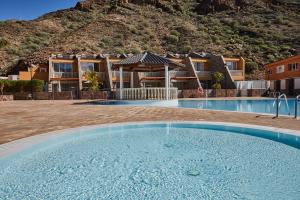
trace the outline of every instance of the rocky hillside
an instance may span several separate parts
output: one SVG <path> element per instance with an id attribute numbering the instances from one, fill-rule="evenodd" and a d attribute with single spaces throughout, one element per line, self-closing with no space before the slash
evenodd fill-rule
<path id="1" fill-rule="evenodd" d="M 242 55 L 247 59 L 247 66 L 248 78 L 262 78 L 261 68 L 264 63 L 276 60 L 300 53 L 300 36 L 299 32 L 300 6 L 297 0 L 181 0 L 87 0 L 79 3 L 73 8 L 52 12 L 31 21 L 0 21 L 0 66 L 5 74 L 22 59 L 27 63 L 35 63 L 45 61 L 50 53 L 133 53 L 148 50 L 160 53 L 171 52 L 186 53 L 190 51 L 208 52 L 230 56 Z"/>

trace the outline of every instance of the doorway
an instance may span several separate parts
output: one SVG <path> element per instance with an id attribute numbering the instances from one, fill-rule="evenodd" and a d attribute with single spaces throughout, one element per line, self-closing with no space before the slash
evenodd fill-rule
<path id="1" fill-rule="evenodd" d="M 280 91 L 281 89 L 281 81 L 280 80 L 276 80 L 275 83 L 275 91 Z"/>
<path id="2" fill-rule="evenodd" d="M 289 96 L 293 96 L 294 94 L 295 85 L 294 84 L 294 79 L 288 79 L 286 80 L 287 82 L 287 92 Z"/>

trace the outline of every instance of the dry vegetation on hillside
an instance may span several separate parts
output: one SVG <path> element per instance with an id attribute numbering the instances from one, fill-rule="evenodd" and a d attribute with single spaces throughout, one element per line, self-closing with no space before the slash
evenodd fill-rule
<path id="1" fill-rule="evenodd" d="M 268 62 L 294 55 L 300 52 L 300 37 L 299 33 L 300 9 L 298 4 L 283 4 L 279 1 L 269 0 L 212 0 L 190 0 L 177 1 L 173 0 L 132 0 L 125 4 L 119 1 L 93 0 L 86 0 L 73 8 L 50 13 L 32 21 L 0 21 L 0 67 L 8 69 L 22 59 L 34 62 L 43 60 L 51 53 L 106 53 L 110 52 L 119 53 L 138 52 L 148 50 L 159 53 L 172 52 L 185 53 L 191 51 L 202 51 L 233 56 L 241 55 L 247 58 L 248 78 L 259 78 L 263 75 L 260 71 L 262 64 Z"/>

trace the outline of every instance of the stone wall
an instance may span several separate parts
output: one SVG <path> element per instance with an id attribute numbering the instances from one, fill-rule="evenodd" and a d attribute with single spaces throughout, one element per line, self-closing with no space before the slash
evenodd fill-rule
<path id="1" fill-rule="evenodd" d="M 13 95 L 0 95 L 0 102 L 3 101 L 13 101 L 14 100 Z"/>
<path id="2" fill-rule="evenodd" d="M 266 91 L 265 89 L 249 89 L 248 92 L 248 96 L 251 97 L 259 97 L 263 95 Z"/>
<path id="3" fill-rule="evenodd" d="M 180 90 L 179 93 L 179 97 L 182 98 L 201 98 L 206 96 L 197 89 L 191 89 L 189 90 Z"/>
<path id="4" fill-rule="evenodd" d="M 14 93 L 5 93 L 5 95 L 12 95 L 14 100 L 26 100 L 30 99 L 29 97 L 30 93 L 26 92 L 18 92 Z"/>
<path id="5" fill-rule="evenodd" d="M 218 90 L 204 90 L 203 94 L 202 92 L 201 94 L 199 90 L 183 90 L 179 91 L 179 93 L 178 97 L 181 98 L 203 98 L 207 96 L 208 97 L 257 97 L 262 96 L 262 94 L 266 91 L 264 90 L 258 89 L 246 90 L 226 89 L 220 89 Z"/>
<path id="6" fill-rule="evenodd" d="M 63 92 L 55 92 L 54 95 L 54 99 L 53 97 L 53 93 L 49 92 L 33 92 L 32 94 L 29 92 L 23 92 L 11 93 L 6 93 L 13 96 L 14 101 L 15 100 L 54 100 L 71 100 L 72 98 L 71 92 L 67 91 Z"/>
<path id="7" fill-rule="evenodd" d="M 98 91 L 94 92 L 90 91 L 81 91 L 80 94 L 80 99 L 108 99 L 108 92 L 106 91 Z"/>

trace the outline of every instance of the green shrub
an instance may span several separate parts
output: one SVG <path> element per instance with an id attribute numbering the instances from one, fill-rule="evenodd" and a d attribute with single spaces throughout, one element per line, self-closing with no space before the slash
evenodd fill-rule
<path id="1" fill-rule="evenodd" d="M 0 39 L 0 49 L 8 45 L 8 41 L 7 41 L 4 39 Z"/>
<path id="2" fill-rule="evenodd" d="M 107 46 L 111 45 L 112 43 L 112 39 L 108 37 L 104 37 L 104 39 L 103 37 L 101 41 Z"/>
<path id="3" fill-rule="evenodd" d="M 11 55 L 22 56 L 23 56 L 23 54 L 24 52 L 17 48 L 9 47 L 11 48 L 6 48 L 6 52 Z"/>
<path id="4" fill-rule="evenodd" d="M 215 89 L 221 89 L 221 84 L 220 83 L 216 83 L 212 85 L 212 88 Z"/>
<path id="5" fill-rule="evenodd" d="M 44 85 L 44 81 L 40 80 L 20 80 L 16 81 L 10 80 L 0 80 L 0 82 L 4 83 L 4 91 L 7 92 L 39 92 L 43 91 Z"/>
<path id="6" fill-rule="evenodd" d="M 35 34 L 37 35 L 36 36 L 42 39 L 46 39 L 45 40 L 49 38 L 49 33 L 45 32 L 39 32 Z"/>
<path id="7" fill-rule="evenodd" d="M 252 61 L 248 61 L 248 63 L 247 61 L 245 66 L 246 68 L 245 69 L 247 74 L 251 74 L 258 69 L 258 64 L 257 63 Z"/>
<path id="8" fill-rule="evenodd" d="M 177 31 L 175 30 L 171 30 L 170 35 L 174 35 L 175 36 L 180 37 L 181 34 Z"/>
<path id="9" fill-rule="evenodd" d="M 192 50 L 192 46 L 187 44 L 188 45 L 179 46 L 178 49 L 179 53 L 188 53 Z"/>
<path id="10" fill-rule="evenodd" d="M 178 36 L 173 35 L 170 35 L 166 36 L 166 38 L 168 42 L 168 43 L 175 44 L 179 41 L 179 40 Z"/>
<path id="11" fill-rule="evenodd" d="M 115 49 L 115 53 L 118 54 L 124 54 L 125 52 L 125 50 L 120 48 L 116 48 L 118 49 Z"/>

